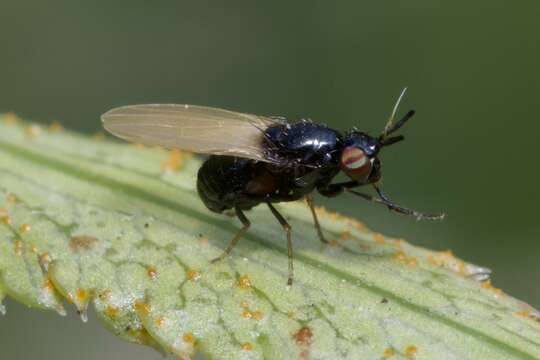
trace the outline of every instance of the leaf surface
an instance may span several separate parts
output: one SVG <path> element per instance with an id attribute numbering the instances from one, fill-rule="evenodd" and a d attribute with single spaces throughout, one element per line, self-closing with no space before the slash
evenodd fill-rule
<path id="1" fill-rule="evenodd" d="M 215 359 L 335 359 L 339 358 L 364 359 L 397 358 L 477 359 L 540 358 L 540 325 L 538 311 L 493 287 L 487 280 L 487 269 L 463 262 L 448 252 L 434 252 L 370 231 L 362 223 L 319 209 L 321 224 L 331 243 L 324 246 L 318 241 L 308 208 L 303 203 L 279 204 L 279 209 L 293 225 L 295 282 L 291 289 L 286 286 L 287 266 L 285 236 L 266 208 L 259 207 L 247 213 L 254 225 L 226 260 L 212 265 L 209 261 L 220 254 L 240 226 L 236 219 L 211 213 L 202 204 L 195 191 L 196 172 L 201 162 L 183 153 L 144 148 L 70 133 L 55 125 L 49 127 L 26 124 L 9 113 L 0 118 L 0 312 L 4 312 L 1 301 L 6 295 L 31 307 L 65 313 L 64 307 L 75 305 L 85 320 L 87 306 L 94 306 L 100 320 L 113 333 L 129 341 L 147 345 L 188 358 L 198 350 Z"/>

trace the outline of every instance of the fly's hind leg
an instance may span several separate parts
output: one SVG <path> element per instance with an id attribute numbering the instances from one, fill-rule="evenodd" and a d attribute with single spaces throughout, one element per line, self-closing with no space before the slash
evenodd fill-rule
<path id="1" fill-rule="evenodd" d="M 293 252 L 291 236 L 291 227 L 284 217 L 280 214 L 270 202 L 266 202 L 273 214 L 286 232 L 287 236 L 288 263 L 288 278 L 287 285 L 291 287 L 293 280 Z"/>
<path id="2" fill-rule="evenodd" d="M 328 243 L 328 242 L 324 236 L 314 207 L 313 199 L 311 195 L 306 195 L 306 201 L 311 211 L 316 229 L 319 237 L 320 241 L 326 244 Z"/>
<path id="3" fill-rule="evenodd" d="M 242 223 L 243 227 L 239 230 L 230 242 L 224 252 L 218 257 L 210 261 L 213 263 L 217 262 L 223 259 L 230 254 L 230 253 L 241 237 L 243 237 L 249 228 L 251 224 L 250 222 L 239 207 L 235 207 L 235 211 L 236 215 Z"/>

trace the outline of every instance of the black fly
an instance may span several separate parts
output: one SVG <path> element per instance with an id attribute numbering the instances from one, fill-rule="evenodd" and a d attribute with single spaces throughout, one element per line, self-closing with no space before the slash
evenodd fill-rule
<path id="1" fill-rule="evenodd" d="M 199 153 L 210 154 L 198 172 L 197 187 L 201 199 L 210 210 L 219 213 L 233 208 L 243 226 L 233 238 L 221 256 L 212 261 L 217 261 L 226 257 L 251 225 L 244 212 L 261 203 L 265 203 L 287 233 L 289 263 L 288 285 L 292 284 L 293 275 L 291 226 L 272 204 L 305 198 L 311 210 L 320 240 L 326 243 L 316 215 L 311 194 L 316 189 L 322 196 L 331 197 L 347 192 L 371 201 L 387 206 L 390 210 L 420 219 L 442 219 L 444 214 L 425 214 L 397 205 L 386 196 L 377 185 L 381 177 L 381 164 L 378 156 L 380 149 L 405 139 L 402 135 L 394 135 L 415 113 L 411 110 L 394 124 L 394 117 L 404 89 L 397 101 L 389 121 L 380 135 L 373 137 L 364 132 L 353 130 L 343 134 L 326 126 L 306 121 L 288 123 L 282 118 L 260 116 L 201 106 L 165 104 L 139 105 L 121 107 L 110 110 L 102 116 L 103 126 L 112 134 L 130 141 Z M 363 185 L 372 185 L 377 195 L 373 196 L 354 190 Z M 332 184 L 333 179 L 342 170 L 351 180 Z"/>

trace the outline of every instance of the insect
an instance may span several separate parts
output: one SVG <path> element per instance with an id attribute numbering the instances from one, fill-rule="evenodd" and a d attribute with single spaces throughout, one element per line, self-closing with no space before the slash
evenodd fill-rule
<path id="1" fill-rule="evenodd" d="M 397 205 L 385 195 L 377 184 L 381 177 L 381 163 L 378 156 L 381 149 L 403 140 L 403 135 L 394 135 L 415 113 L 411 110 L 394 123 L 394 119 L 400 101 L 404 93 L 404 89 L 395 105 L 389 120 L 381 134 L 375 137 L 355 129 L 343 134 L 326 126 L 308 121 L 287 122 L 284 118 L 261 116 L 202 106 L 166 104 L 136 105 L 115 108 L 102 115 L 103 126 L 112 134 L 126 140 L 149 145 L 155 145 L 210 155 L 198 171 L 197 184 L 198 194 L 208 209 L 218 213 L 228 210 L 233 210 L 243 226 L 232 239 L 221 255 L 212 261 L 219 261 L 226 257 L 251 225 L 244 212 L 264 202 L 286 232 L 289 261 L 288 266 L 288 286 L 293 283 L 293 272 L 291 226 L 272 204 L 305 199 L 311 211 L 319 238 L 323 243 L 327 243 L 317 217 L 311 194 L 315 191 L 326 197 L 334 197 L 346 192 L 386 206 L 390 210 L 420 219 L 441 219 L 445 214 L 425 214 Z M 373 186 L 376 196 L 360 192 L 355 189 L 366 185 Z M 343 182 L 332 182 L 341 171 L 350 179 Z"/>

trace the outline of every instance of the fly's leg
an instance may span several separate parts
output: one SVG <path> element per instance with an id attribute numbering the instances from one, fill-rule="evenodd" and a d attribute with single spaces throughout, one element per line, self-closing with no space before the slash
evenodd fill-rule
<path id="1" fill-rule="evenodd" d="M 324 236 L 315 210 L 314 205 L 313 199 L 311 195 L 306 195 L 306 201 L 311 211 L 314 221 L 315 226 L 319 237 L 320 241 L 326 244 L 328 243 Z"/>
<path id="2" fill-rule="evenodd" d="M 230 242 L 224 252 L 218 257 L 210 261 L 213 263 L 217 262 L 223 259 L 230 254 L 230 253 L 241 237 L 243 237 L 249 228 L 251 224 L 250 222 L 239 207 L 235 207 L 235 211 L 236 215 L 242 223 L 243 227 L 239 230 Z"/>
<path id="3" fill-rule="evenodd" d="M 345 189 L 349 192 L 370 201 L 382 204 L 387 206 L 389 210 L 406 215 L 416 218 L 418 220 L 440 220 L 444 218 L 445 214 L 424 214 L 412 209 L 403 207 L 394 203 L 373 183 L 373 186 L 379 196 L 379 198 L 374 197 L 368 194 L 363 193 L 350 189 Z"/>
<path id="4" fill-rule="evenodd" d="M 270 202 L 267 202 L 267 204 L 273 214 L 279 222 L 285 231 L 287 235 L 287 239 L 288 261 L 288 278 L 287 285 L 291 287 L 293 280 L 293 252 L 291 236 L 291 227 L 284 217 L 280 214 Z"/>

